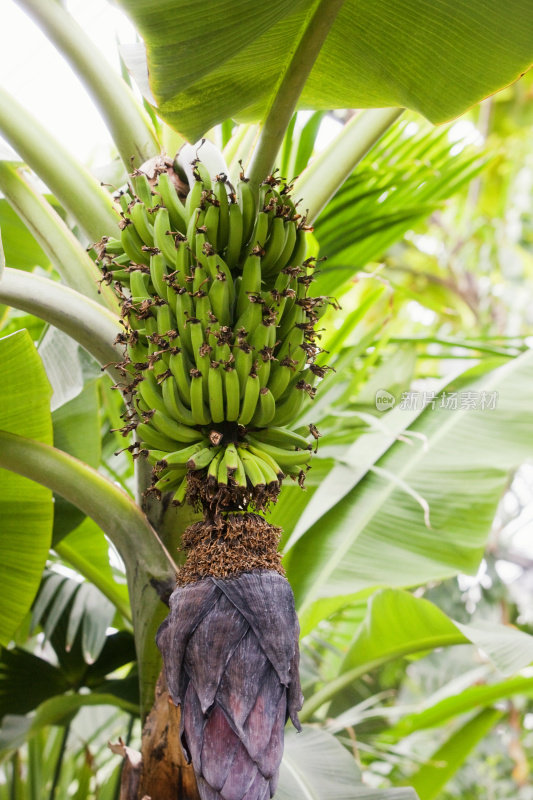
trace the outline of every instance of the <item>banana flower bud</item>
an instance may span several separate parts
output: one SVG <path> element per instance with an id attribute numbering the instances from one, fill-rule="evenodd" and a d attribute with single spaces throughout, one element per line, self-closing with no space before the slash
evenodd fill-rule
<path id="1" fill-rule="evenodd" d="M 229 579 L 209 577 L 176 588 L 170 599 L 170 614 L 158 631 L 157 644 L 163 655 L 167 683 L 171 700 L 181 706 L 181 741 L 187 759 L 193 763 L 201 800 L 268 800 L 275 792 L 283 749 L 284 728 L 288 717 L 299 731 L 298 713 L 303 701 L 298 674 L 299 656 L 298 642 L 299 628 L 292 591 L 286 579 L 274 570 L 253 570 Z"/>

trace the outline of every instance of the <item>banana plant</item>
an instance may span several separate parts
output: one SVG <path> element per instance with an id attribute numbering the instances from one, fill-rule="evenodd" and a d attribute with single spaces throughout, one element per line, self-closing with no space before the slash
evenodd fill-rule
<path id="1" fill-rule="evenodd" d="M 404 642 L 360 647 L 360 633 L 335 676 L 301 704 L 297 609 L 305 630 L 380 586 L 407 587 L 476 567 L 508 472 L 528 454 L 531 423 L 509 381 L 528 385 L 532 358 L 501 351 L 443 384 L 430 403 L 461 390 L 502 396 L 497 414 L 482 418 L 467 409 L 444 420 L 427 408 L 403 416 L 399 408 L 382 420 L 360 413 L 361 427 L 332 425 L 336 403 L 349 408 L 349 398 L 387 346 L 389 332 L 380 332 L 390 295 L 386 286 L 373 286 L 332 336 L 333 316 L 355 273 L 484 166 L 478 155 L 451 161 L 439 133 L 411 142 L 397 121 L 407 107 L 441 124 L 520 76 L 531 64 L 531 20 L 523 0 L 489 6 L 485 2 L 425 4 L 326 2 L 215 4 L 206 20 L 191 1 L 173 0 L 160 15 L 141 0 L 121 0 L 144 42 L 123 54 L 145 98 L 141 106 L 127 82 L 108 67 L 72 17 L 55 0 L 19 0 L 77 72 L 100 107 L 128 174 L 123 187 L 112 194 L 60 147 L 17 101 L 0 88 L 0 131 L 23 162 L 0 161 L 0 189 L 12 212 L 0 208 L 1 225 L 15 214 L 15 238 L 4 237 L 0 300 L 70 336 L 106 373 L 99 389 L 108 420 L 105 445 L 123 441 L 122 464 L 134 464 L 134 486 L 109 464 L 106 473 L 72 432 L 87 406 L 60 405 L 51 415 L 44 334 L 37 352 L 28 331 L 14 331 L 0 341 L 7 382 L 0 424 L 3 512 L 9 523 L 0 550 L 5 605 L 0 640 L 7 647 L 29 616 L 52 638 L 60 620 L 67 629 L 61 653 L 79 643 L 83 665 L 54 672 L 58 698 L 35 697 L 36 716 L 19 723 L 11 742 L 36 736 L 44 724 L 66 724 L 82 705 L 109 701 L 132 713 L 132 699 L 117 691 L 110 674 L 132 662 L 108 656 L 117 647 L 86 612 L 87 592 L 49 574 L 40 581 L 50 548 L 96 586 L 134 640 L 143 731 L 140 754 L 122 743 L 121 798 L 170 797 L 262 800 L 271 796 L 413 798 L 412 789 L 368 790 L 344 749 L 327 732 L 307 729 L 301 740 L 288 738 L 287 759 L 280 775 L 285 721 L 321 719 L 327 704 L 353 679 L 396 655 L 451 643 L 472 642 L 487 651 L 484 638 L 444 620 L 433 638 L 423 629 L 430 611 L 417 603 Z M 406 186 L 425 187 L 410 206 L 390 171 L 377 176 L 364 159 L 378 157 L 381 138 L 382 158 L 418 159 Z M 321 111 L 367 107 L 350 119 L 330 144 L 311 160 Z M 85 539 L 105 548 L 104 532 L 126 567 L 127 591 L 83 549 Z M 475 485 L 479 513 L 467 529 L 447 511 L 449 495 L 462 498 L 466 478 Z M 485 445 L 483 454 L 470 449 L 461 470 L 443 486 L 437 479 L 468 434 Z M 511 661 L 515 671 L 532 660 L 529 637 L 508 639 L 506 628 L 492 658 L 499 665 L 506 646 L 522 654 Z M 44 266 L 48 277 L 24 269 L 18 258 L 16 224 L 32 242 L 26 263 Z M 313 787 L 298 779 L 299 770 L 339 769 L 333 783 L 317 776 Z M 340 203 L 352 210 L 351 228 L 344 239 L 334 227 Z M 297 137 L 297 110 L 303 106 L 318 112 Z M 4 674 L 13 675 L 26 656 L 9 649 Z M 333 431 L 313 458 L 322 417 Z M 354 329 L 376 315 L 356 346 L 348 346 Z M 383 564 L 368 556 L 374 542 L 391 554 Z M 374 355 L 354 374 L 353 361 L 372 344 Z M 322 264 L 329 244 L 340 262 L 335 269 Z M 406 455 L 402 447 L 408 437 L 427 443 Z M 178 132 L 183 140 L 179 153 L 164 149 Z M 286 578 L 277 547 L 283 530 Z M 390 526 L 391 508 L 398 509 L 399 527 Z M 33 177 L 43 181 L 52 196 L 41 194 Z"/>

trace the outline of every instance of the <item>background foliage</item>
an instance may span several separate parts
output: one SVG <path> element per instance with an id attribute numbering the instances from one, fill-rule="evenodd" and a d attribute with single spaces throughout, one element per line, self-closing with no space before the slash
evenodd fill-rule
<path id="1" fill-rule="evenodd" d="M 278 797 L 409 799 L 414 786 L 420 798 L 532 798 L 528 784 L 532 721 L 533 619 L 527 602 L 532 555 L 521 546 L 531 519 L 531 358 L 533 206 L 533 152 L 530 135 L 532 79 L 528 76 L 453 123 L 435 129 L 413 112 L 404 115 L 369 151 L 316 220 L 314 234 L 318 256 L 325 255 L 316 291 L 337 297 L 343 310 L 325 317 L 322 343 L 333 371 L 324 379 L 316 403 L 303 411 L 300 423 L 316 422 L 323 434 L 304 492 L 289 483 L 269 518 L 284 528 L 284 563 L 296 597 L 302 628 L 305 735 L 289 737 Z M 145 524 L 129 498 L 135 491 L 134 465 L 118 432 L 122 400 L 94 358 L 67 335 L 73 320 L 44 323 L 35 307 L 16 306 L 13 287 L 22 270 L 80 289 L 81 275 L 100 304 L 86 249 L 109 220 L 109 206 L 97 200 L 89 173 L 73 173 L 95 204 L 83 218 L 59 177 L 42 175 L 32 152 L 20 142 L 18 152 L 48 184 L 49 194 L 10 162 L 0 165 L 0 224 L 6 267 L 0 289 L 2 302 L 0 347 L 6 387 L 0 416 L 2 467 L 17 450 L 13 433 L 40 442 L 28 450 L 38 469 L 51 464 L 50 443 L 78 461 L 65 460 L 63 478 L 81 461 L 89 499 L 74 506 L 54 489 L 53 528 L 50 489 L 2 469 L 2 612 L 0 672 L 0 798 L 117 798 L 120 765 L 105 744 L 121 735 L 134 746 L 140 738 L 139 705 L 159 666 L 153 643 L 153 622 L 165 609 L 138 609 L 126 579 L 125 530 L 94 519 L 90 503 L 107 478 L 123 491 L 122 506 L 110 504 L 107 515 L 132 514 L 139 548 L 132 556 L 162 580 L 169 570 L 164 557 L 152 558 Z M 277 160 L 288 177 L 302 173 L 327 124 L 348 122 L 348 115 L 321 111 L 294 116 Z M 280 4 L 259 4 L 256 38 L 239 48 L 240 29 L 233 28 L 237 61 L 265 38 L 284 44 L 277 26 L 302 26 L 307 5 L 299 2 L 289 25 Z M 249 156 L 256 125 L 226 120 L 212 132 L 233 170 Z M 223 107 L 217 119 L 206 118 L 208 103 L 180 113 L 184 132 L 196 134 L 227 116 L 258 117 L 242 90 L 239 108 Z M 180 90 L 193 98 L 207 80 L 212 92 L 221 84 L 238 96 L 227 76 L 236 66 L 230 59 L 211 73 L 209 63 Z M 181 94 L 160 99 L 156 87 L 171 87 L 160 52 L 169 52 L 167 39 L 148 56 L 160 72 L 153 84 L 165 118 L 172 120 Z M 280 69 L 279 45 L 265 74 L 263 104 Z M 338 100 L 327 94 L 314 106 L 365 104 L 359 94 Z M 126 170 L 115 157 L 106 172 L 114 186 L 126 180 Z M 308 92 L 321 83 L 323 64 L 319 58 Z M 142 20 L 147 4 L 131 3 L 149 45 Z M 528 32 L 519 25 L 508 34 L 519 45 Z M 106 314 L 106 325 L 114 325 L 111 313 L 84 306 L 85 314 Z M 388 409 L 375 406 L 378 391 L 388 392 Z M 145 632 L 136 652 L 132 621 Z M 420 71 L 419 52 L 405 70 Z M 405 102 L 400 79 L 393 102 Z M 454 392 L 458 409 L 444 407 Z M 493 407 L 479 406 L 496 393 Z M 155 133 L 171 137 L 160 122 Z"/>

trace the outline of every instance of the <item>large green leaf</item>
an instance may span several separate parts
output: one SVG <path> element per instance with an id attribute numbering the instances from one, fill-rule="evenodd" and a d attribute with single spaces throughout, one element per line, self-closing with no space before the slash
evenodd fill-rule
<path id="1" fill-rule="evenodd" d="M 32 269 L 38 265 L 46 267 L 50 264 L 49 259 L 30 232 L 3 197 L 0 201 L 0 226 L 2 233 L 2 241 L 7 265 L 21 269 Z"/>
<path id="2" fill-rule="evenodd" d="M 72 694 L 56 696 L 45 701 L 39 706 L 34 714 L 26 716 L 12 715 L 6 715 L 0 730 L 0 759 L 21 746 L 44 727 L 51 725 L 64 725 L 68 723 L 81 707 L 85 706 L 108 705 L 117 706 L 136 715 L 138 711 L 137 706 L 112 694 L 106 693 L 92 693 L 90 694 Z"/>
<path id="3" fill-rule="evenodd" d="M 418 0 L 383 0 L 379 4 L 366 0 L 345 0 L 308 79 L 300 101 L 301 108 L 324 108 L 405 106 L 420 112 L 436 123 L 453 118 L 473 104 L 519 77 L 533 61 L 533 18 L 528 0 L 441 0 L 436 4 Z M 202 13 L 194 0 L 169 0 L 156 6 L 149 0 L 120 0 L 136 24 L 147 45 L 150 85 L 160 116 L 193 141 L 226 117 L 263 118 L 292 59 L 296 46 L 308 35 L 311 17 L 319 4 L 314 0 L 298 0 L 289 4 L 280 0 L 217 0 L 209 4 L 209 14 Z"/>
<path id="4" fill-rule="evenodd" d="M 100 464 L 100 430 L 97 380 L 93 380 L 87 383 L 82 391 L 70 400 L 54 410 L 52 415 L 55 446 L 95 468 Z M 81 524 L 85 515 L 77 508 L 59 495 L 55 495 L 55 512 L 53 534 L 54 545 Z"/>
<path id="5" fill-rule="evenodd" d="M 378 258 L 411 227 L 423 218 L 480 172 L 487 163 L 487 158 L 473 148 L 465 148 L 462 153 L 451 155 L 455 143 L 448 139 L 449 126 L 436 130 L 424 125 L 422 131 L 413 133 L 408 120 L 402 120 L 394 126 L 365 157 L 327 205 L 314 224 L 314 233 L 320 244 L 320 254 L 328 257 L 317 277 L 316 294 L 337 295 L 346 283 L 369 262 Z"/>
<path id="6" fill-rule="evenodd" d="M 435 702 L 425 702 L 422 710 L 410 714 L 402 718 L 393 728 L 390 733 L 400 738 L 420 730 L 441 726 L 458 716 L 516 695 L 531 697 L 533 693 L 533 678 L 519 675 L 511 678 L 486 685 L 472 685 L 459 693 L 448 696 Z"/>
<path id="7" fill-rule="evenodd" d="M 0 473 L 0 514 L 2 533 L 0 537 L 0 598 L 2 609 L 0 616 L 0 644 L 6 645 L 28 610 L 38 587 L 51 542 L 53 510 L 50 491 L 44 487 L 20 476 L 2 469 Z M 0 340 L 0 361 L 3 373 L 2 402 L 0 406 L 0 429 L 50 444 L 52 440 L 52 426 L 49 406 L 50 387 L 40 359 L 28 333 L 21 331 Z"/>
<path id="8" fill-rule="evenodd" d="M 146 709 L 152 706 L 154 688 L 160 669 L 161 658 L 154 641 L 155 634 L 167 611 L 157 591 L 160 586 L 168 586 L 177 567 L 143 512 L 127 493 L 87 465 L 73 457 L 51 446 L 0 430 L 0 465 L 43 483 L 76 505 L 96 522 L 115 544 L 125 564 L 133 607 L 133 617 L 142 691 L 142 707 Z"/>
<path id="9" fill-rule="evenodd" d="M 533 662 L 533 637 L 509 626 L 490 624 L 491 636 L 486 638 L 484 624 L 473 622 L 468 625 L 458 623 L 451 619 L 434 604 L 423 598 L 418 598 L 406 591 L 394 589 L 385 589 L 377 592 L 371 600 L 365 621 L 357 633 L 344 660 L 342 672 L 360 667 L 367 669 L 369 664 L 378 663 L 410 653 L 423 651 L 450 644 L 472 643 L 482 648 L 501 672 L 511 674 Z"/>
<path id="10" fill-rule="evenodd" d="M 125 619 L 131 620 L 131 610 L 129 602 L 128 589 L 125 580 L 125 575 L 113 572 L 110 562 L 110 546 L 101 528 L 89 517 L 85 517 L 81 524 L 58 542 L 53 543 L 54 549 L 61 559 L 78 571 L 87 580 L 94 584 L 115 606 Z"/>
<path id="11" fill-rule="evenodd" d="M 26 714 L 52 695 L 60 694 L 69 688 L 68 682 L 60 669 L 39 657 L 19 648 L 13 650 L 3 649 L 0 655 L 0 720 L 7 714 Z"/>
<path id="12" fill-rule="evenodd" d="M 117 300 L 108 286 L 98 284 L 101 274 L 85 249 L 60 215 L 41 193 L 32 186 L 31 179 L 27 178 L 25 168 L 16 163 L 0 160 L 0 187 L 7 200 L 53 263 L 65 283 L 100 304 L 105 305 L 113 311 L 117 311 Z"/>
<path id="13" fill-rule="evenodd" d="M 116 336 L 121 330 L 117 316 L 81 293 L 53 280 L 41 277 L 36 274 L 6 267 L 0 283 L 0 300 L 10 306 L 26 311 L 43 319 L 58 328 L 76 341 L 103 366 L 107 364 L 107 371 L 116 382 L 121 375 L 113 366 L 120 354 L 119 349 L 113 343 Z"/>
<path id="14" fill-rule="evenodd" d="M 503 715 L 502 711 L 486 707 L 455 732 L 432 754 L 430 759 L 411 777 L 410 781 L 418 791 L 420 800 L 432 800 L 437 797 L 444 786 L 464 762 L 470 753 L 480 741 L 493 727 Z"/>
<path id="15" fill-rule="evenodd" d="M 488 362 L 469 371 L 448 386 L 410 427 L 408 432 L 417 436 L 409 443 L 396 441 L 373 466 L 360 469 L 359 463 L 351 461 L 334 469 L 315 493 L 312 499 L 317 516 L 286 554 L 286 566 L 299 606 L 305 606 L 321 596 L 346 595 L 372 585 L 408 586 L 453 575 L 460 571 L 473 572 L 478 566 L 499 499 L 507 482 L 509 471 L 531 456 L 533 425 L 529 404 L 533 383 L 533 355 L 530 351 L 487 373 Z M 450 397 L 452 391 L 457 392 L 457 410 L 441 408 L 440 404 Z M 496 399 L 496 409 L 481 408 L 482 397 Z M 479 408 L 467 408 L 473 399 Z"/>
<path id="16" fill-rule="evenodd" d="M 334 737 L 322 730 L 304 726 L 302 732 L 298 734 L 290 729 L 286 731 L 284 756 L 281 766 L 279 783 L 274 800 L 416 800 L 416 794 L 412 789 L 404 788 L 379 790 L 370 788 L 362 783 L 360 771 L 353 757 Z"/>
<path id="17" fill-rule="evenodd" d="M 482 649 L 501 672 L 511 674 L 523 668 L 533 661 L 533 637 L 511 627 L 491 623 L 489 636 L 485 625 L 478 623 L 463 625 L 451 619 L 433 603 L 402 590 L 386 589 L 378 591 L 371 599 L 366 616 L 356 633 L 341 666 L 339 676 L 309 699 L 302 712 L 302 718 L 306 719 L 325 702 L 362 675 L 389 661 L 412 654 L 452 645 L 471 643 Z"/>
<path id="18" fill-rule="evenodd" d="M 91 583 L 79 581 L 50 571 L 45 577 L 32 612 L 32 623 L 34 627 L 41 624 L 48 639 L 52 638 L 58 624 L 63 622 L 63 629 L 66 625 L 65 650 L 71 651 L 77 636 L 80 632 L 81 653 L 85 663 L 90 664 L 95 662 L 103 648 L 106 640 L 106 633 L 113 620 L 115 609 L 108 599 Z"/>

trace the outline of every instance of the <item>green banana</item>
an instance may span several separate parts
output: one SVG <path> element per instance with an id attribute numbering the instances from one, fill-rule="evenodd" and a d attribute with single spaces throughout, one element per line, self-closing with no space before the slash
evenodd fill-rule
<path id="1" fill-rule="evenodd" d="M 309 449 L 309 443 L 305 437 L 297 433 L 286 428 L 276 427 L 269 426 L 267 431 L 262 430 L 254 431 L 253 435 L 254 439 L 287 449 L 295 447 L 303 449 Z"/>
<path id="2" fill-rule="evenodd" d="M 227 447 L 223 452 L 219 453 L 220 459 L 217 465 L 217 469 L 216 480 L 217 484 L 222 485 L 227 485 L 228 483 L 229 472 L 228 471 L 226 459 L 227 455 Z M 209 468 L 210 470 L 215 460 L 215 459 L 210 464 Z"/>
<path id="3" fill-rule="evenodd" d="M 257 449 L 269 455 L 282 467 L 284 466 L 304 464 L 311 458 L 311 450 L 288 450 L 256 440 L 253 436 L 249 435 L 247 437 L 251 445 Z"/>
<path id="4" fill-rule="evenodd" d="M 141 202 L 133 204 L 130 208 L 130 217 L 137 233 L 145 246 L 154 247 L 154 231 L 153 226 L 148 217 L 148 213 L 145 205 Z"/>
<path id="5" fill-rule="evenodd" d="M 225 175 L 217 175 L 214 186 L 214 194 L 220 208 L 218 226 L 217 240 L 215 245 L 218 251 L 222 252 L 227 247 L 229 232 L 229 204 L 228 195 L 226 187 L 226 183 L 227 179 Z"/>
<path id="6" fill-rule="evenodd" d="M 148 290 L 148 277 L 141 270 L 135 269 L 130 274 L 130 288 L 133 302 L 136 303 L 146 300 L 151 300 L 151 296 Z"/>
<path id="7" fill-rule="evenodd" d="M 239 455 L 243 464 L 246 476 L 251 483 L 252 487 L 265 486 L 265 480 L 264 475 L 255 457 L 248 451 L 242 448 L 238 448 Z"/>
<path id="8" fill-rule="evenodd" d="M 240 393 L 241 397 L 243 397 L 247 379 L 253 365 L 253 354 L 250 346 L 246 343 L 240 345 L 234 346 L 233 351 L 235 369 L 239 379 Z"/>
<path id="9" fill-rule="evenodd" d="M 202 195 L 205 189 L 204 184 L 201 180 L 195 180 L 187 196 L 185 205 L 187 217 L 190 220 L 193 216 L 194 210 L 198 208 L 202 200 Z"/>
<path id="10" fill-rule="evenodd" d="M 244 394 L 239 415 L 237 420 L 240 425 L 248 425 L 252 419 L 255 412 L 260 390 L 260 383 L 257 375 L 251 373 L 246 380 Z"/>
<path id="11" fill-rule="evenodd" d="M 184 234 L 187 229 L 186 223 L 188 219 L 185 208 L 180 201 L 174 187 L 171 183 L 168 173 L 161 173 L 158 178 L 157 189 L 168 212 L 172 228 Z"/>
<path id="12" fill-rule="evenodd" d="M 179 449 L 173 452 L 166 454 L 162 466 L 172 469 L 175 467 L 185 466 L 189 460 L 197 453 L 204 449 L 209 442 L 205 439 L 201 441 L 185 448 Z"/>
<path id="13" fill-rule="evenodd" d="M 228 421 L 237 421 L 240 411 L 240 387 L 239 376 L 236 370 L 230 366 L 225 366 L 223 373 L 223 381 L 225 400 L 225 419 Z"/>
<path id="14" fill-rule="evenodd" d="M 210 462 L 208 466 L 207 476 L 208 482 L 215 486 L 218 482 L 218 478 L 219 470 L 223 461 L 225 454 L 225 448 L 218 448 L 218 451 Z"/>
<path id="15" fill-rule="evenodd" d="M 176 492 L 174 493 L 172 501 L 174 505 L 181 505 L 185 502 L 187 489 L 188 485 L 187 479 L 187 475 L 184 476 Z"/>
<path id="16" fill-rule="evenodd" d="M 194 308 L 192 298 L 186 289 L 180 289 L 175 296 L 175 315 L 180 339 L 187 348 L 191 355 L 193 355 L 192 346 L 190 326 L 188 324 L 189 320 L 194 317 Z"/>
<path id="17" fill-rule="evenodd" d="M 250 421 L 250 425 L 257 427 L 266 427 L 274 417 L 276 412 L 276 402 L 271 392 L 267 387 L 260 388 L 259 397 L 259 401 L 256 409 Z"/>
<path id="18" fill-rule="evenodd" d="M 135 194 L 139 200 L 140 204 L 147 208 L 151 208 L 153 204 L 153 196 L 152 189 L 147 177 L 144 173 L 137 172 L 131 176 L 131 181 Z"/>
<path id="19" fill-rule="evenodd" d="M 158 306 L 156 315 L 157 319 L 157 332 L 161 337 L 171 331 L 175 330 L 175 319 L 167 302 L 162 305 Z"/>
<path id="20" fill-rule="evenodd" d="M 264 249 L 268 234 L 270 219 L 268 213 L 261 211 L 257 215 L 251 237 L 250 243 L 253 248 L 258 246 L 262 249 Z"/>
<path id="21" fill-rule="evenodd" d="M 241 250 L 243 243 L 243 215 L 240 204 L 232 202 L 229 207 L 229 215 L 228 240 L 225 255 L 225 259 L 230 268 L 236 270 L 238 266 Z"/>
<path id="22" fill-rule="evenodd" d="M 248 309 L 250 302 L 250 295 L 256 295 L 261 293 L 261 258 L 257 255 L 249 255 L 246 259 L 243 267 L 242 280 L 239 287 L 239 292 L 237 298 L 237 315 L 241 315 Z"/>
<path id="23" fill-rule="evenodd" d="M 205 214 L 204 223 L 207 230 L 207 239 L 214 248 L 217 249 L 217 241 L 219 225 L 220 210 L 220 206 L 211 204 L 207 209 Z"/>
<path id="24" fill-rule="evenodd" d="M 189 442 L 192 443 L 203 437 L 199 431 L 184 424 L 180 423 L 156 410 L 151 418 L 151 422 L 155 427 L 159 431 L 167 437 L 172 440 L 185 443 Z M 164 449 L 160 447 L 157 449 Z"/>
<path id="25" fill-rule="evenodd" d="M 204 402 L 203 380 L 202 373 L 194 368 L 191 372 L 191 384 L 190 391 L 192 415 L 196 425 L 208 425 L 211 421 L 210 413 Z"/>
<path id="26" fill-rule="evenodd" d="M 240 463 L 240 457 L 239 457 L 236 445 L 232 442 L 227 445 L 225 451 L 225 463 L 228 475 L 232 475 L 238 470 Z"/>
<path id="27" fill-rule="evenodd" d="M 187 462 L 187 467 L 192 470 L 197 470 L 202 469 L 208 466 L 218 452 L 218 448 L 215 448 L 208 446 L 192 455 L 191 457 Z"/>
<path id="28" fill-rule="evenodd" d="M 261 259 L 261 271 L 263 275 L 268 275 L 271 267 L 273 267 L 280 257 L 285 243 L 286 235 L 286 227 L 283 217 L 277 217 L 272 221 L 268 238 L 264 248 L 265 254 Z"/>
<path id="29" fill-rule="evenodd" d="M 105 237 L 93 247 L 107 283 L 112 285 L 124 307 L 123 316 L 125 331 L 116 340 L 125 347 L 125 367 L 132 377 L 129 399 L 140 417 L 136 436 L 154 469 L 153 488 L 174 493 L 175 502 L 184 502 L 188 494 L 186 475 L 191 470 L 204 470 L 216 503 L 234 490 L 238 507 L 250 496 L 262 506 L 265 484 L 275 492 L 285 474 L 301 477 L 312 453 L 306 437 L 287 428 L 298 415 L 317 376 L 314 360 L 320 351 L 314 326 L 332 300 L 310 295 L 316 258 L 306 259 L 306 224 L 279 178 L 270 175 L 260 186 L 256 195 L 242 174 L 234 192 L 223 173 L 212 179 L 205 164 L 197 158 L 192 162 L 194 177 L 186 200 L 182 204 L 176 187 L 183 184 L 169 169 L 159 174 L 154 188 L 143 172 L 132 176 L 133 191 L 119 197 L 122 213 L 120 238 Z M 129 416 L 122 432 L 126 433 L 133 427 Z"/>
<path id="30" fill-rule="evenodd" d="M 176 444 L 174 439 L 165 435 L 161 432 L 154 429 L 151 425 L 141 422 L 137 426 L 136 431 L 137 437 L 139 440 L 150 448 L 154 448 L 165 451 L 171 451 L 175 448 Z"/>
<path id="31" fill-rule="evenodd" d="M 242 242 L 246 243 L 250 240 L 254 224 L 256 210 L 254 194 L 252 188 L 247 181 L 241 179 L 237 186 L 237 193 L 239 205 L 242 211 L 243 229 L 242 238 Z"/>
<path id="32" fill-rule="evenodd" d="M 260 449 L 252 444 L 248 441 L 248 445 L 250 452 L 254 454 L 257 458 L 262 460 L 268 464 L 276 476 L 278 481 L 282 481 L 284 477 L 284 473 L 279 465 L 271 455 Z"/>
<path id="33" fill-rule="evenodd" d="M 123 212 L 127 214 L 129 206 L 133 201 L 133 196 L 128 192 L 121 192 L 119 195 L 119 203 Z"/>
<path id="34" fill-rule="evenodd" d="M 162 298 L 166 300 L 169 298 L 168 287 L 163 278 L 167 275 L 165 260 L 164 256 L 161 254 L 153 254 L 150 258 L 150 277 L 157 294 Z"/>
<path id="35" fill-rule="evenodd" d="M 281 427 L 292 421 L 300 412 L 306 396 L 305 391 L 295 388 L 290 393 L 287 399 L 281 402 L 276 404 L 276 412 L 271 421 L 272 425 L 276 427 Z"/>
<path id="36" fill-rule="evenodd" d="M 121 241 L 124 251 L 132 262 L 139 264 L 147 262 L 148 256 L 142 249 L 143 243 L 132 224 L 128 224 L 121 230 Z"/>
<path id="37" fill-rule="evenodd" d="M 154 488 L 162 492 L 167 492 L 180 488 L 185 479 L 187 472 L 186 468 L 180 470 L 176 469 L 169 471 L 165 471 L 162 477 L 155 483 Z"/>
<path id="38" fill-rule="evenodd" d="M 297 231 L 296 224 L 288 221 L 285 225 L 285 239 L 283 247 L 279 256 L 269 271 L 269 275 L 280 273 L 281 270 L 289 264 L 289 259 L 295 247 L 297 236 Z"/>
<path id="39" fill-rule="evenodd" d="M 231 322 L 231 292 L 232 284 L 227 279 L 224 273 L 220 272 L 212 282 L 209 292 L 209 300 L 212 311 L 217 320 L 219 325 L 228 326 Z"/>
<path id="40" fill-rule="evenodd" d="M 144 374 L 144 378 L 139 384 L 137 388 L 137 392 L 145 403 L 148 409 L 160 411 L 163 414 L 167 415 L 167 409 L 159 388 L 153 375 L 150 371 Z"/>
<path id="41" fill-rule="evenodd" d="M 153 230 L 154 236 L 154 244 L 161 252 L 166 262 L 172 270 L 176 269 L 177 263 L 177 253 L 173 236 L 170 230 L 170 222 L 167 208 L 160 207 L 155 214 L 154 226 Z"/>
<path id="42" fill-rule="evenodd" d="M 238 451 L 237 452 L 237 466 L 231 478 L 235 485 L 241 488 L 246 488 L 247 484 L 247 478 L 243 463 Z"/>
<path id="43" fill-rule="evenodd" d="M 279 466 L 277 471 L 272 467 L 270 463 L 259 454 L 253 453 L 256 463 L 259 467 L 262 473 L 264 481 L 267 486 L 273 486 L 279 484 L 279 479 L 278 475 L 279 471 Z M 250 447 L 250 454 L 252 451 Z"/>
<path id="44" fill-rule="evenodd" d="M 268 386 L 273 396 L 276 401 L 282 396 L 290 382 L 294 374 L 292 367 L 286 365 L 273 363 L 275 364 L 271 368 L 268 382 Z"/>
<path id="45" fill-rule="evenodd" d="M 194 416 L 191 410 L 184 405 L 179 396 L 175 382 L 171 378 L 163 381 L 162 386 L 162 395 L 165 405 L 164 413 L 170 416 L 180 423 L 191 427 L 197 424 Z"/>
<path id="46" fill-rule="evenodd" d="M 208 388 L 209 406 L 211 418 L 214 423 L 219 423 L 225 420 L 224 407 L 224 396 L 222 372 L 219 362 L 211 361 L 208 373 Z"/>
<path id="47" fill-rule="evenodd" d="M 175 380 L 181 400 L 186 404 L 190 402 L 190 373 L 191 365 L 182 349 L 171 354 L 169 358 L 169 367 Z"/>

